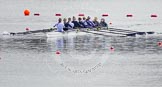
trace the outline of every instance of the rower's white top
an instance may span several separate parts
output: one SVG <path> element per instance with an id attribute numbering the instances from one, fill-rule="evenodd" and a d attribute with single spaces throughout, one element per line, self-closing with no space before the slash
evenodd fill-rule
<path id="1" fill-rule="evenodd" d="M 59 23 L 57 24 L 56 25 L 57 31 L 59 32 L 63 32 L 64 24 L 63 23 Z"/>
<path id="2" fill-rule="evenodd" d="M 70 22 L 69 24 L 73 27 L 72 28 L 74 27 L 74 23 Z M 69 27 L 68 27 L 69 29 L 71 28 Z"/>

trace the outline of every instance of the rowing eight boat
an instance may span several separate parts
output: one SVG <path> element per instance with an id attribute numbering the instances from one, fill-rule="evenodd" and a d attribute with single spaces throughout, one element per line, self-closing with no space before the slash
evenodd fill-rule
<path id="1" fill-rule="evenodd" d="M 49 37 L 64 36 L 79 35 L 83 35 L 92 34 L 106 36 L 118 36 L 123 37 L 130 36 L 143 35 L 150 34 L 154 34 L 154 32 L 141 32 L 129 30 L 124 29 L 112 28 L 103 27 L 101 28 L 93 28 L 91 29 L 87 28 L 73 29 L 63 32 L 57 32 L 57 30 L 55 29 L 51 29 L 53 28 L 49 29 L 38 30 L 32 31 L 22 32 L 14 33 L 10 33 L 10 35 L 29 35 L 38 36 L 36 35 L 41 36 Z"/>

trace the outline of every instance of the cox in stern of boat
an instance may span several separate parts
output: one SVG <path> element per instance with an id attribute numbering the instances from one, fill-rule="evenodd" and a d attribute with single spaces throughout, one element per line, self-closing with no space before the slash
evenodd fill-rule
<path id="1" fill-rule="evenodd" d="M 104 18 L 102 18 L 100 22 L 100 26 L 103 27 L 108 27 L 108 24 L 106 23 Z"/>

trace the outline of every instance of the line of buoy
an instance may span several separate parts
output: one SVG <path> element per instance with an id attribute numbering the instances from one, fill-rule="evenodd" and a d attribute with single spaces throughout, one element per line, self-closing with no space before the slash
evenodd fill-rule
<path id="1" fill-rule="evenodd" d="M 58 55 L 62 53 L 60 51 L 56 51 L 57 56 Z"/>
<path id="2" fill-rule="evenodd" d="M 133 15 L 131 14 L 127 14 L 126 17 L 133 17 Z"/>
<path id="3" fill-rule="evenodd" d="M 28 31 L 31 29 L 27 28 L 24 30 Z"/>
<path id="4" fill-rule="evenodd" d="M 24 13 L 25 16 L 29 16 L 30 15 L 30 11 L 29 10 L 25 10 Z M 150 17 L 159 17 L 155 14 L 151 14 L 153 15 L 150 15 Z M 102 17 L 106 17 L 110 15 L 107 14 L 102 14 Z M 133 15 L 131 14 L 127 14 L 126 17 L 133 17 Z M 34 16 L 40 16 L 40 14 L 39 13 L 35 13 Z M 55 14 L 55 16 L 63 16 L 60 14 Z M 86 16 L 83 14 L 78 14 L 78 16 Z"/>
<path id="5" fill-rule="evenodd" d="M 31 15 L 30 14 L 30 10 L 29 9 L 25 9 L 24 11 L 24 15 L 27 16 Z M 105 13 L 101 15 L 103 16 L 101 17 L 105 17 L 110 16 L 106 13 Z M 157 14 L 151 14 L 150 17 L 158 17 Z M 126 17 L 133 17 L 133 14 L 127 14 Z M 58 13 L 56 13 L 55 16 L 62 16 L 62 14 Z M 34 13 L 34 16 L 40 16 L 40 14 L 38 13 Z M 82 13 L 81 13 L 79 14 L 77 15 L 79 16 L 86 16 Z"/>
<path id="6" fill-rule="evenodd" d="M 158 46 L 162 47 L 162 42 L 158 42 Z"/>
<path id="7" fill-rule="evenodd" d="M 55 16 L 61 16 L 61 14 L 60 13 L 56 13 Z"/>
<path id="8" fill-rule="evenodd" d="M 114 51 L 114 47 L 111 46 L 110 49 L 110 51 Z"/>
<path id="9" fill-rule="evenodd" d="M 78 14 L 78 16 L 86 16 L 83 14 Z"/>
<path id="10" fill-rule="evenodd" d="M 102 14 L 102 17 L 107 17 L 109 15 L 107 14 Z"/>
<path id="11" fill-rule="evenodd" d="M 157 15 L 156 14 L 152 14 L 151 17 L 157 17 Z"/>
<path id="12" fill-rule="evenodd" d="M 34 16 L 40 16 L 40 14 L 38 13 L 34 13 Z"/>

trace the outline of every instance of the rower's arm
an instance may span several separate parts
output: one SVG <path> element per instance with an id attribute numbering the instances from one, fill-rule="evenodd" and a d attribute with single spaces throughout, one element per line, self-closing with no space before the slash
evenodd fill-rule
<path id="1" fill-rule="evenodd" d="M 54 27 L 55 27 L 59 24 L 58 23 L 53 26 Z"/>

